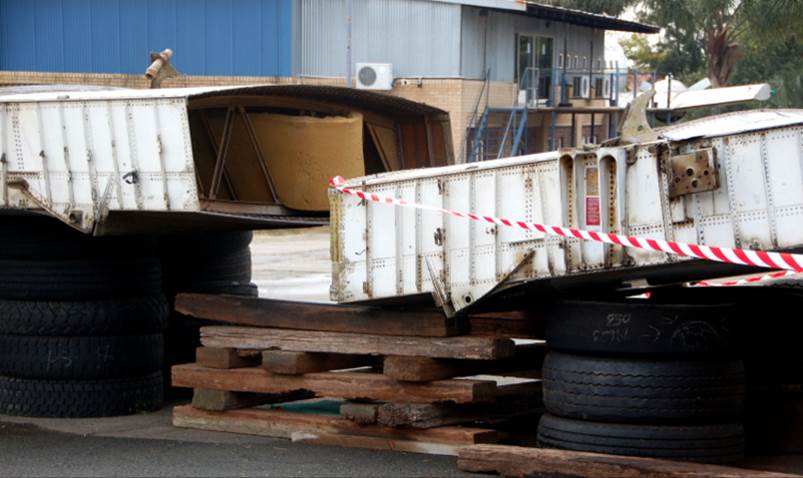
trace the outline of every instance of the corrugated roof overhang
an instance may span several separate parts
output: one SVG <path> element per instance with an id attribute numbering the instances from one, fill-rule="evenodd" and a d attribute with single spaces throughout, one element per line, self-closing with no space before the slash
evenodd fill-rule
<path id="1" fill-rule="evenodd" d="M 640 33 L 657 33 L 661 30 L 658 26 L 620 19 L 615 17 L 572 9 L 526 0 L 435 0 L 447 3 L 456 3 L 464 5 L 503 11 L 554 21 L 558 21 L 576 25 L 607 30 L 624 31 Z"/>
<path id="2" fill-rule="evenodd" d="M 661 30 L 657 26 L 625 20 L 605 15 L 592 13 L 560 7 L 532 2 L 527 1 L 527 7 L 526 14 L 530 16 L 556 21 L 560 21 L 572 24 L 606 30 L 625 31 L 640 33 L 657 33 Z"/>
<path id="3" fill-rule="evenodd" d="M 396 96 L 372 91 L 336 86 L 306 85 L 268 85 L 264 86 L 248 86 L 240 88 L 227 88 L 223 90 L 207 91 L 196 94 L 189 95 L 190 100 L 197 98 L 227 96 L 250 95 L 305 98 L 305 99 L 328 102 L 384 114 L 397 115 L 443 115 L 447 114 L 444 110 Z"/>

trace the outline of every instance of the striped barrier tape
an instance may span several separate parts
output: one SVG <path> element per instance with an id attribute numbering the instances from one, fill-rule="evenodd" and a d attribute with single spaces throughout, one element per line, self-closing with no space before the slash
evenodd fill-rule
<path id="1" fill-rule="evenodd" d="M 714 246 L 708 246 L 647 238 L 553 226 L 445 209 L 440 207 L 414 203 L 403 199 L 363 192 L 346 187 L 344 178 L 338 176 L 329 180 L 329 185 L 342 193 L 357 197 L 368 201 L 437 212 L 462 218 L 531 231 L 533 230 L 547 234 L 621 246 L 649 250 L 711 261 L 774 269 L 782 269 L 798 273 L 803 272 L 803 255 L 780 252 L 771 252 Z"/>
<path id="2" fill-rule="evenodd" d="M 801 273 L 785 270 L 787 271 L 779 271 L 756 276 L 747 277 L 737 280 L 717 282 L 709 281 L 706 280 L 693 283 L 692 286 L 699 287 L 711 287 L 734 286 L 750 285 L 774 279 L 778 279 L 795 276 L 797 276 Z"/>

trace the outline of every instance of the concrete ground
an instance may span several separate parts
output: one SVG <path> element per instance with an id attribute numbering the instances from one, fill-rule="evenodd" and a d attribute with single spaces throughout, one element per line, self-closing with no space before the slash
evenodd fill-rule
<path id="1" fill-rule="evenodd" d="M 303 229 L 263 231 L 256 232 L 251 246 L 253 267 L 253 280 L 259 288 L 259 297 L 305 301 L 328 302 L 331 273 L 329 246 L 329 227 L 316 227 Z"/>

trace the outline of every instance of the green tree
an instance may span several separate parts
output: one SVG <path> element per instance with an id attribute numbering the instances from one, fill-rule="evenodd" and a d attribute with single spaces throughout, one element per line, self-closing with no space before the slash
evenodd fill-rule
<path id="1" fill-rule="evenodd" d="M 768 54 L 774 49 L 800 45 L 800 33 L 803 26 L 803 3 L 799 0 L 640 0 L 639 5 L 639 19 L 661 26 L 665 31 L 657 49 L 667 54 L 658 68 L 675 73 L 679 77 L 705 73 L 715 87 L 727 85 L 738 68 L 738 64 L 749 55 Z"/>
<path id="2" fill-rule="evenodd" d="M 630 5 L 634 4 L 638 0 L 542 0 L 537 3 L 540 3 L 589 12 L 603 14 L 616 17 L 622 14 Z"/>
<path id="3" fill-rule="evenodd" d="M 663 70 L 666 62 L 667 52 L 662 49 L 654 48 L 650 44 L 645 35 L 633 33 L 629 37 L 618 40 L 623 49 L 626 57 L 633 62 L 633 66 L 640 71 L 644 72 L 660 70 L 659 69 Z"/>
<path id="4" fill-rule="evenodd" d="M 640 9 L 639 16 L 641 20 L 660 25 L 665 31 L 658 48 L 668 53 L 661 67 L 681 78 L 693 75 L 706 74 L 714 86 L 722 86 L 727 84 L 734 67 L 740 58 L 741 50 L 736 40 L 744 20 L 742 10 L 746 0 L 642 0 L 639 5 Z"/>
<path id="5" fill-rule="evenodd" d="M 733 76 L 733 83 L 737 84 L 763 82 L 770 82 L 775 93 L 769 102 L 771 106 L 784 107 L 803 107 L 803 2 L 795 0 L 778 0 L 768 1 L 746 0 L 744 15 L 748 18 L 741 39 L 744 57 L 736 66 Z"/>

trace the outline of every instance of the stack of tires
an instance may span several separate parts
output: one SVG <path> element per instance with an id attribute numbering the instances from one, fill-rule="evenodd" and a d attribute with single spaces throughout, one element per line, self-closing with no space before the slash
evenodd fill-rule
<path id="1" fill-rule="evenodd" d="M 184 315 L 174 311 L 175 296 L 180 293 L 222 294 L 255 297 L 259 294 L 256 286 L 252 281 L 252 269 L 250 245 L 254 234 L 250 231 L 205 231 L 198 233 L 164 236 L 158 240 L 164 280 L 164 291 L 170 303 L 171 312 L 166 337 L 166 367 L 195 361 L 195 350 L 200 345 L 199 330 L 202 326 L 215 324 L 213 322 Z M 189 394 L 191 390 L 169 388 L 169 395 L 174 398 Z M 169 370 L 165 370 L 165 385 L 169 387 Z"/>
<path id="2" fill-rule="evenodd" d="M 739 462 L 744 456 L 744 431 L 742 420 L 744 410 L 745 376 L 743 361 L 738 358 L 742 315 L 734 303 L 710 303 L 713 298 L 690 290 L 691 294 L 674 294 L 670 297 L 613 301 L 559 300 L 546 319 L 546 339 L 550 349 L 543 366 L 544 405 L 547 412 L 539 422 L 538 439 L 540 446 L 583 451 L 717 463 Z"/>
<path id="3" fill-rule="evenodd" d="M 27 416 L 65 417 L 91 417 L 121 415 L 161 408 L 163 399 L 163 336 L 169 311 L 161 289 L 161 269 L 152 244 L 141 238 L 96 238 L 82 234 L 50 218 L 30 217 L 2 217 L 0 232 L 0 414 Z"/>

